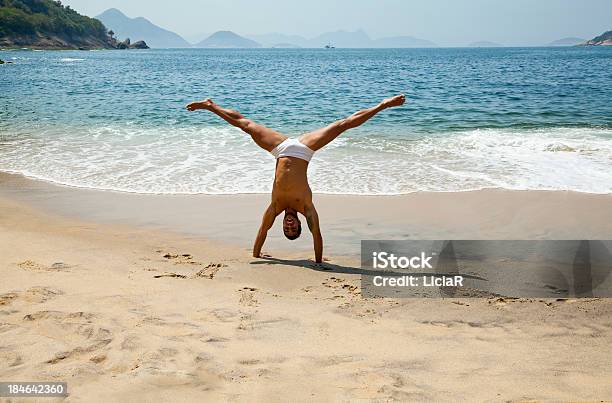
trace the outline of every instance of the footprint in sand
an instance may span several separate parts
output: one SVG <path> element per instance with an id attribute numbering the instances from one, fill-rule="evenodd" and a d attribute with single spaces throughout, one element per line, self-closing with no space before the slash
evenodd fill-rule
<path id="1" fill-rule="evenodd" d="M 62 262 L 56 262 L 49 266 L 44 265 L 31 260 L 27 260 L 16 264 L 18 267 L 25 270 L 36 271 L 48 271 L 52 272 L 65 271 L 72 267 Z"/>
<path id="2" fill-rule="evenodd" d="M 254 315 L 246 313 L 241 315 L 240 316 L 239 323 L 237 327 L 238 330 L 243 331 L 251 331 L 254 329 L 254 325 L 253 316 Z"/>
<path id="3" fill-rule="evenodd" d="M 344 280 L 335 277 L 331 277 L 327 279 L 325 280 L 327 281 L 322 282 L 322 285 L 329 288 L 337 288 L 337 284 L 340 283 L 344 282 Z"/>
<path id="4" fill-rule="evenodd" d="M 216 262 L 216 263 L 213 262 L 204 267 L 193 275 L 179 274 L 171 272 L 153 276 L 156 278 L 168 277 L 181 278 L 193 277 L 194 278 L 202 278 L 213 279 L 220 269 L 228 266 L 224 264 Z M 160 250 L 157 250 L 158 253 L 164 253 L 162 256 L 167 262 L 172 262 L 176 265 L 189 265 L 204 266 L 204 264 L 193 259 L 193 255 L 185 253 L 183 254 L 165 253 Z M 155 271 L 155 269 L 146 269 L 150 271 Z"/>
<path id="5" fill-rule="evenodd" d="M 38 333 L 53 335 L 53 338 L 63 341 L 61 345 L 63 349 L 54 353 L 52 357 L 44 361 L 47 364 L 58 364 L 71 358 L 87 354 L 99 355 L 104 353 L 102 350 L 113 341 L 113 336 L 110 330 L 95 324 L 97 317 L 93 313 L 79 312 L 43 311 L 39 311 L 24 316 L 23 321 L 23 325 L 28 327 L 31 326 L 35 327 Z"/>
<path id="6" fill-rule="evenodd" d="M 107 359 L 107 356 L 104 354 L 97 354 L 90 358 L 90 361 L 95 363 L 98 364 L 102 363 L 103 362 Z"/>
<path id="7" fill-rule="evenodd" d="M 240 297 L 239 301 L 240 305 L 245 306 L 253 307 L 258 305 L 258 301 L 255 296 L 255 291 L 256 293 L 257 289 L 252 287 L 243 287 L 242 289 L 238 290 L 240 293 Z"/>
<path id="8" fill-rule="evenodd" d="M 347 291 L 351 295 L 356 295 L 360 294 L 360 287 L 356 286 L 346 283 L 346 280 L 334 277 L 330 277 L 325 281 L 321 283 L 326 287 L 335 290 L 340 290 Z"/>
<path id="9" fill-rule="evenodd" d="M 208 265 L 203 269 L 196 273 L 195 277 L 201 277 L 211 279 L 215 278 L 214 277 L 221 268 L 227 267 L 227 265 L 220 263 L 211 263 Z"/>
<path id="10" fill-rule="evenodd" d="M 134 351 L 138 349 L 141 345 L 141 342 L 137 335 L 126 335 L 120 345 L 121 350 Z"/>
<path id="11" fill-rule="evenodd" d="M 178 254 L 164 253 L 163 258 L 173 262 L 175 264 L 200 264 L 200 263 L 193 260 L 193 256 L 189 254 Z"/>
<path id="12" fill-rule="evenodd" d="M 0 306 L 7 305 L 11 304 L 14 300 L 18 298 L 19 294 L 15 292 L 8 292 L 10 293 L 0 294 Z"/>
<path id="13" fill-rule="evenodd" d="M 211 263 L 205 267 L 197 272 L 193 275 L 182 274 L 171 272 L 167 272 L 160 274 L 154 275 L 154 278 L 166 278 L 164 277 L 185 279 L 189 277 L 196 278 L 202 278 L 213 279 L 220 269 L 228 266 L 221 263 Z M 148 269 L 148 271 L 156 271 L 153 269 Z M 195 264 L 201 264 L 193 262 Z"/>
<path id="14" fill-rule="evenodd" d="M 47 287 L 33 287 L 21 292 L 11 292 L 4 294 L 0 294 L 0 306 L 4 305 L 8 305 L 18 300 L 22 300 L 29 303 L 43 303 L 64 293 L 60 290 Z"/>
<path id="15" fill-rule="evenodd" d="M 65 294 L 60 290 L 48 287 L 31 287 L 23 293 L 21 297 L 28 302 L 33 303 L 43 303 L 58 296 Z"/>

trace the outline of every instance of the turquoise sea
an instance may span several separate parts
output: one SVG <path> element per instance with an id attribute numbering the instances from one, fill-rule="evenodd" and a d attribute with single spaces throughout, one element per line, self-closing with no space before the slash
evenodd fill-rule
<path id="1" fill-rule="evenodd" d="M 145 193 L 244 193 L 270 191 L 275 159 L 259 148 L 244 134 L 208 112 L 188 113 L 183 106 L 190 101 L 209 97 L 263 124 L 293 136 L 320 127 L 396 93 L 406 93 L 407 106 L 382 113 L 362 127 L 348 132 L 316 155 L 310 168 L 311 184 L 316 192 L 360 194 L 394 194 L 421 191 L 459 191 L 484 188 L 529 189 L 557 189 L 599 193 L 612 193 L 612 47 L 571 47 L 561 48 L 429 49 L 315 49 L 92 51 L 0 51 L 0 59 L 15 62 L 0 66 L 0 170 L 72 186 Z"/>

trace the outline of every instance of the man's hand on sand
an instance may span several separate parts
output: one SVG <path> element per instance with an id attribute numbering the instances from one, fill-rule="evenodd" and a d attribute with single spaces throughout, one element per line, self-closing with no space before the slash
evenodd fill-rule
<path id="1" fill-rule="evenodd" d="M 326 267 L 326 262 L 328 262 L 331 260 L 323 256 L 322 262 L 316 262 L 315 260 L 309 259 L 308 262 L 308 266 L 314 269 L 324 270 L 329 271 L 333 269 Z"/>
<path id="2" fill-rule="evenodd" d="M 406 95 L 403 94 L 396 96 L 383 100 L 381 103 L 383 107 L 388 108 L 400 106 L 404 104 L 405 102 L 405 96 Z"/>
<path id="3" fill-rule="evenodd" d="M 213 101 L 210 99 L 205 99 L 207 100 L 193 102 L 187 105 L 186 108 L 188 111 L 203 110 L 210 108 L 213 104 Z"/>

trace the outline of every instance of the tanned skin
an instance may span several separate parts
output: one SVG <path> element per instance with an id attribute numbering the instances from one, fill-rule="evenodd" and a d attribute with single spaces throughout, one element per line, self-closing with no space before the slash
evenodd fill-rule
<path id="1" fill-rule="evenodd" d="M 300 223 L 297 213 L 303 214 L 313 237 L 315 262 L 320 265 L 323 261 L 323 243 L 318 214 L 312 200 L 312 192 L 309 185 L 307 175 L 308 161 L 293 157 L 282 157 L 277 160 L 271 202 L 264 214 L 253 248 L 253 256 L 257 258 L 262 257 L 261 252 L 268 232 L 278 215 L 284 212 L 283 231 L 289 239 L 297 237 Z M 348 117 L 333 123 L 325 127 L 302 135 L 297 139 L 302 143 L 314 151 L 321 149 L 345 131 L 361 125 L 378 113 L 385 109 L 403 105 L 405 101 L 404 95 L 399 95 L 384 100 L 374 107 L 359 111 Z M 257 145 L 269 152 L 285 140 L 287 136 L 252 121 L 234 110 L 222 108 L 211 100 L 207 100 L 190 103 L 186 107 L 188 111 L 207 110 L 217 115 L 229 123 L 250 135 Z"/>

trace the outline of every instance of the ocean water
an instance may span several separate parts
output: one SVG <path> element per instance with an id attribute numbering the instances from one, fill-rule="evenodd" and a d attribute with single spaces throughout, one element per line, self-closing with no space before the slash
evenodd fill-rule
<path id="1" fill-rule="evenodd" d="M 210 97 L 220 104 L 238 110 L 251 119 L 292 136 L 321 127 L 393 94 L 406 93 L 406 106 L 382 112 L 360 128 L 349 131 L 316 155 L 309 169 L 311 185 L 315 192 L 354 194 L 395 194 L 422 191 L 461 191 L 486 188 L 571 190 L 596 193 L 612 193 L 612 48 L 555 48 L 320 50 L 316 49 L 93 51 L 0 51 L 0 59 L 15 62 L 0 66 L 0 170 L 72 186 L 141 193 L 254 193 L 270 191 L 274 172 L 274 158 L 256 146 L 248 136 L 207 112 L 188 113 L 183 106 L 190 101 Z"/>

